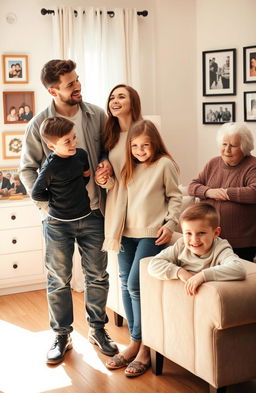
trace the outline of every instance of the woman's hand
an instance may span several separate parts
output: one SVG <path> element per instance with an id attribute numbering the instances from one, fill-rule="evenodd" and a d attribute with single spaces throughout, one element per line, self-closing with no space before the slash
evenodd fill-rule
<path id="1" fill-rule="evenodd" d="M 99 163 L 97 168 L 96 169 L 96 173 L 98 170 L 102 170 L 106 172 L 110 176 L 114 175 L 113 174 L 113 170 L 112 166 L 108 160 L 103 160 L 103 161 Z"/>
<path id="2" fill-rule="evenodd" d="M 169 230 L 166 226 L 163 226 L 158 230 L 157 235 L 157 240 L 155 242 L 156 245 L 161 245 L 170 242 L 173 232 Z"/>
<path id="3" fill-rule="evenodd" d="M 227 190 L 222 188 L 217 188 L 215 189 L 208 189 L 205 194 L 206 197 L 209 198 L 217 200 L 229 200 L 229 197 L 227 193 Z"/>
<path id="4" fill-rule="evenodd" d="M 107 181 L 109 178 L 109 174 L 108 170 L 103 168 L 99 168 L 99 170 L 98 168 L 95 174 L 95 179 L 96 183 L 101 184 L 99 185 L 104 185 Z"/>

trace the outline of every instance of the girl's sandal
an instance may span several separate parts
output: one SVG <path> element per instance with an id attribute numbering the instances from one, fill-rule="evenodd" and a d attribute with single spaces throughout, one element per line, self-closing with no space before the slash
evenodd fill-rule
<path id="1" fill-rule="evenodd" d="M 129 364 L 135 357 L 129 358 L 130 359 L 125 359 L 123 355 L 119 353 L 119 354 L 114 355 L 113 357 L 106 362 L 106 367 L 109 369 L 119 369 L 125 367 L 127 367 Z"/>
<path id="2" fill-rule="evenodd" d="M 136 377 L 141 375 L 145 373 L 146 371 L 150 366 L 150 362 L 146 364 L 143 363 L 139 361 L 132 361 L 128 366 L 125 371 L 125 375 L 128 377 Z M 130 367 L 131 368 L 132 368 L 136 371 L 134 372 L 129 371 Z"/>

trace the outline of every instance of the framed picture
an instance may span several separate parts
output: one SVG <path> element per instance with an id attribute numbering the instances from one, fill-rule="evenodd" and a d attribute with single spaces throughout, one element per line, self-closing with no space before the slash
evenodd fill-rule
<path id="1" fill-rule="evenodd" d="M 3 167 L 5 168 L 0 167 L 0 179 L 4 182 L 2 183 L 3 187 L 4 188 L 0 190 L 0 201 L 3 200 L 8 199 L 12 200 L 13 199 L 20 199 L 28 197 L 28 195 L 26 189 L 21 180 L 19 176 L 19 172 L 18 167 Z M 8 184 L 11 184 L 11 188 L 8 188 Z"/>
<path id="2" fill-rule="evenodd" d="M 7 131 L 2 133 L 2 138 L 3 158 L 6 159 L 19 159 L 21 154 L 22 144 L 24 133 L 23 131 Z"/>
<path id="3" fill-rule="evenodd" d="M 26 55 L 4 55 L 2 56 L 3 62 L 3 83 L 9 84 L 10 83 L 28 83 L 28 56 Z"/>
<path id="4" fill-rule="evenodd" d="M 211 96 L 232 95 L 236 95 L 236 49 L 225 49 L 221 50 L 204 51 L 202 54 L 203 68 L 203 96 Z"/>
<path id="5" fill-rule="evenodd" d="M 203 103 L 203 111 L 202 109 L 203 117 L 203 124 L 213 124 L 217 125 L 219 124 L 223 124 L 227 122 L 234 122 L 235 120 L 235 102 L 206 102 L 208 103 Z"/>
<path id="6" fill-rule="evenodd" d="M 247 92 L 244 92 L 244 121 L 247 121 L 256 122 L 256 91 L 251 91 Z"/>
<path id="7" fill-rule="evenodd" d="M 243 48 L 243 69 L 244 79 L 244 83 L 252 83 L 256 82 L 256 45 L 252 46 L 246 47 Z"/>
<path id="8" fill-rule="evenodd" d="M 4 118 L 4 124 L 22 123 L 26 123 L 33 117 L 34 113 L 34 92 L 30 91 L 4 91 L 3 94 Z"/>
<path id="9" fill-rule="evenodd" d="M 0 167 L 0 172 L 2 172 L 2 175 L 7 178 L 11 181 L 12 177 L 17 174 L 18 174 L 18 167 L 3 167 L 5 168 Z"/>

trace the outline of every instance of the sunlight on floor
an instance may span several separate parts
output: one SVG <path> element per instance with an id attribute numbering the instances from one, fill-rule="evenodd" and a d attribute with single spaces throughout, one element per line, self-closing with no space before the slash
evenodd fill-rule
<path id="1" fill-rule="evenodd" d="M 51 331 L 32 332 L 1 320 L 0 323 L 0 329 L 2 337 L 0 363 L 1 376 L 0 385 L 0 391 L 7 393 L 38 393 L 50 391 L 54 389 L 60 389 L 72 385 L 72 381 L 68 374 L 68 370 L 71 366 L 79 370 L 80 367 L 90 367 L 107 376 L 114 374 L 105 367 L 106 358 L 97 349 L 97 347 L 89 343 L 87 339 L 75 331 L 72 332 L 73 346 L 73 350 L 69 351 L 66 356 L 69 356 L 69 367 L 63 362 L 56 366 L 47 366 L 45 362 L 45 355 L 51 344 L 54 336 Z M 120 351 L 125 346 L 118 344 Z"/>

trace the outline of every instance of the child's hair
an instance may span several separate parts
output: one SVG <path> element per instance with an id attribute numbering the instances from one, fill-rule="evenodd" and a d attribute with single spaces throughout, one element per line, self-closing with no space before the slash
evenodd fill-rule
<path id="1" fill-rule="evenodd" d="M 180 217 L 180 223 L 182 224 L 183 221 L 190 221 L 199 220 L 207 220 L 209 224 L 213 229 L 217 228 L 220 224 L 220 218 L 219 214 L 215 208 L 215 207 L 211 205 L 208 203 L 203 202 L 199 202 L 192 205 L 185 209 L 182 213 Z"/>
<path id="2" fill-rule="evenodd" d="M 131 141 L 135 138 L 143 135 L 147 136 L 150 140 L 152 151 L 152 155 L 147 162 L 149 164 L 153 163 L 159 159 L 164 156 L 172 160 L 177 170 L 179 170 L 178 166 L 168 151 L 154 123 L 149 120 L 144 120 L 142 119 L 133 124 L 131 128 L 128 133 L 127 141 L 126 146 L 126 164 L 122 170 L 121 175 L 126 185 L 127 185 L 132 178 L 137 163 L 137 160 L 133 157 L 131 147 Z"/>
<path id="3" fill-rule="evenodd" d="M 46 143 L 52 142 L 54 143 L 60 138 L 66 135 L 71 131 L 74 126 L 73 122 L 65 118 L 61 117 L 49 117 L 43 121 L 40 127 L 40 133 L 43 139 Z"/>
<path id="4" fill-rule="evenodd" d="M 13 180 L 19 180 L 20 182 L 20 178 L 18 174 L 16 174 L 13 176 Z"/>

